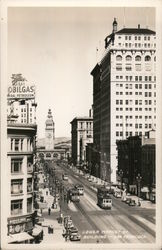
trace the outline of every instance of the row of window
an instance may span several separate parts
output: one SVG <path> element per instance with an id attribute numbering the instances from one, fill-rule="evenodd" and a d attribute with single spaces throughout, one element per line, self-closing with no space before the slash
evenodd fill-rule
<path id="1" fill-rule="evenodd" d="M 145 105 L 149 105 L 147 104 L 151 105 L 152 104 L 152 100 L 134 100 L 134 104 L 137 105 L 142 105 L 144 101 Z M 124 104 L 124 100 L 116 100 L 116 105 L 120 105 Z M 133 104 L 133 100 L 125 100 L 125 104 L 128 105 L 132 105 Z M 156 100 L 154 100 L 154 105 L 156 105 Z"/>
<path id="2" fill-rule="evenodd" d="M 156 112 L 156 108 L 152 109 L 153 108 L 146 108 L 148 107 L 143 108 L 139 107 L 141 108 L 136 107 L 134 110 L 135 111 L 153 111 L 153 109 L 155 113 Z M 122 110 L 129 111 L 133 111 L 133 108 L 129 108 L 131 107 L 127 108 L 123 109 L 124 108 L 119 107 L 121 108 L 116 108 L 116 111 L 124 111 Z"/>
<path id="3" fill-rule="evenodd" d="M 125 92 L 125 95 L 128 96 L 129 95 L 133 95 L 133 92 Z M 143 93 L 141 92 L 135 92 L 135 95 L 141 95 L 141 97 Z M 116 95 L 123 95 L 124 93 L 122 92 L 116 92 Z M 145 96 L 145 97 L 149 97 L 149 94 L 146 94 L 148 92 L 145 92 Z M 156 97 L 156 92 L 154 92 L 154 97 Z"/>
<path id="4" fill-rule="evenodd" d="M 152 128 L 152 124 L 144 124 L 144 127 L 147 128 L 151 129 Z M 143 127 L 142 124 L 135 124 L 135 128 L 142 128 Z M 125 123 L 126 127 L 133 127 L 133 125 L 131 122 L 130 124 L 126 123 L 126 125 Z M 118 126 L 123 127 L 123 123 L 118 124 L 120 123 L 116 123 L 116 127 L 120 127 Z"/>
<path id="5" fill-rule="evenodd" d="M 148 43 L 143 43 L 145 44 L 139 43 L 125 43 L 125 47 L 129 48 L 127 47 L 131 48 L 132 47 L 138 48 L 136 47 L 140 48 L 144 47 L 145 48 L 152 48 L 152 47 L 156 48 L 156 44 L 154 43 L 155 44 L 151 43 L 152 44 Z M 119 43 L 117 44 L 120 46 L 123 44 Z"/>
<path id="6" fill-rule="evenodd" d="M 131 85 L 133 84 L 124 84 L 126 90 L 127 89 L 133 89 L 133 86 L 136 86 L 134 87 L 137 89 L 142 89 L 143 86 L 145 89 L 152 89 L 152 85 L 150 84 L 137 84 L 137 83 L 134 85 L 135 84 Z M 123 83 L 118 84 L 120 83 L 116 83 L 116 87 L 123 87 Z M 156 84 L 154 84 L 154 89 L 156 89 Z"/>
<path id="7" fill-rule="evenodd" d="M 133 36 L 129 35 L 128 37 L 126 34 L 125 39 L 126 40 L 132 40 L 133 37 L 135 41 L 136 40 L 139 40 L 140 41 L 142 37 L 140 36 Z M 150 41 L 150 36 L 144 36 L 144 40 L 146 41 L 146 40 Z M 120 39 L 122 37 L 119 36 L 118 38 Z"/>
<path id="8" fill-rule="evenodd" d="M 21 112 L 26 112 L 27 109 L 25 108 L 21 108 Z M 30 108 L 30 112 L 32 112 L 32 108 Z"/>
<path id="9" fill-rule="evenodd" d="M 11 180 L 11 194 L 14 195 L 19 195 L 23 193 L 23 179 L 18 179 L 16 180 Z M 28 178 L 27 181 L 27 191 L 28 193 L 33 191 L 32 184 L 32 178 Z"/>
<path id="10" fill-rule="evenodd" d="M 117 75 L 116 74 L 116 79 L 124 79 L 128 81 L 133 81 L 131 80 L 138 81 L 156 81 L 156 76 L 133 76 L 135 77 L 131 76 L 126 76 L 124 77 L 120 75 L 121 76 Z"/>
<path id="11" fill-rule="evenodd" d="M 17 174 L 22 173 L 22 169 L 23 159 L 21 158 L 13 158 L 15 159 L 11 159 L 11 173 L 13 174 Z M 27 161 L 27 172 L 29 173 L 33 171 L 32 163 L 33 159 L 31 158 L 30 157 Z"/>
<path id="12" fill-rule="evenodd" d="M 11 215 L 21 215 L 23 212 L 23 200 L 21 199 L 19 200 L 15 200 L 11 201 Z M 33 197 L 27 199 L 27 213 L 31 213 L 32 211 L 32 198 Z"/>
<path id="13" fill-rule="evenodd" d="M 116 71 L 120 71 L 124 70 L 124 67 L 123 69 L 122 64 L 116 64 Z M 139 65 L 135 65 L 135 70 L 137 71 L 141 71 L 142 69 L 141 65 L 137 64 Z M 151 71 L 152 68 L 151 65 L 145 65 L 145 71 Z M 126 65 L 125 70 L 128 71 L 132 71 L 132 66 L 130 65 Z"/>
<path id="14" fill-rule="evenodd" d="M 151 56 L 147 55 L 144 57 L 144 61 L 148 61 L 146 62 L 151 61 Z M 123 57 L 121 55 L 117 55 L 116 57 L 116 61 L 122 61 Z M 125 57 L 126 62 L 127 61 L 132 61 L 132 56 L 128 55 Z M 135 61 L 139 61 L 138 62 L 142 60 L 142 57 L 138 55 L 136 56 L 135 57 Z M 154 61 L 156 61 L 156 55 L 154 58 Z"/>
<path id="15" fill-rule="evenodd" d="M 143 116 L 139 115 L 141 116 L 135 116 L 135 119 L 142 119 L 143 118 L 148 119 L 152 119 L 152 116 Z M 118 115 L 117 114 L 116 119 L 122 119 L 123 117 L 121 114 L 120 116 Z M 126 119 L 133 119 L 133 116 L 125 116 Z M 156 116 L 154 116 L 154 119 L 156 119 Z"/>
<path id="16" fill-rule="evenodd" d="M 125 135 L 124 134 L 122 131 L 116 131 L 116 137 L 120 137 L 119 136 L 121 137 Z M 131 136 L 133 136 L 133 133 L 132 131 L 128 132 L 127 130 L 125 133 L 126 137 Z M 134 134 L 136 136 L 142 136 L 143 132 L 142 134 L 142 131 L 136 131 Z M 147 136 L 147 133 L 149 132 L 145 132 L 145 136 Z"/>
<path id="17" fill-rule="evenodd" d="M 92 127 L 92 122 L 86 122 L 86 128 L 89 129 L 93 128 Z M 80 128 L 83 129 L 84 127 L 84 125 L 85 123 L 83 122 L 78 123 L 80 124 Z"/>
<path id="18" fill-rule="evenodd" d="M 11 151 L 23 151 L 23 149 L 24 139 L 11 138 Z M 27 146 L 26 150 L 29 151 L 27 150 L 32 150 L 33 140 L 29 138 L 26 139 Z"/>
<path id="19" fill-rule="evenodd" d="M 27 120 L 25 119 L 21 119 L 21 123 L 27 123 Z M 34 120 L 30 119 L 30 123 L 34 122 L 32 121 Z"/>

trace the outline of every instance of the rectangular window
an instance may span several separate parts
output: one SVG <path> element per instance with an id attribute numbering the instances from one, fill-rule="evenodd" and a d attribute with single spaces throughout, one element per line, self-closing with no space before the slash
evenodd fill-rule
<path id="1" fill-rule="evenodd" d="M 32 198 L 33 197 L 27 199 L 27 213 L 31 213 L 32 211 Z"/>
<path id="2" fill-rule="evenodd" d="M 13 149 L 13 139 L 11 139 L 11 152 Z"/>
<path id="3" fill-rule="evenodd" d="M 142 89 L 142 84 L 139 84 L 139 89 Z"/>
<path id="4" fill-rule="evenodd" d="M 22 159 L 11 159 L 11 173 L 21 173 L 22 167 Z"/>
<path id="5" fill-rule="evenodd" d="M 27 192 L 32 192 L 32 178 L 28 178 L 27 181 Z"/>
<path id="6" fill-rule="evenodd" d="M 19 139 L 15 139 L 15 151 L 19 151 Z"/>
<path id="7" fill-rule="evenodd" d="M 20 146 L 21 144 L 21 152 L 23 149 L 23 139 L 20 140 L 21 142 Z"/>
<path id="8" fill-rule="evenodd" d="M 123 132 L 120 132 L 120 136 L 123 136 Z"/>
<path id="9" fill-rule="evenodd" d="M 21 179 L 17 179 L 15 180 L 11 180 L 11 194 L 13 194 L 14 195 L 23 193 L 23 180 Z"/>
<path id="10" fill-rule="evenodd" d="M 119 136 L 119 132 L 117 130 L 116 135 L 117 136 Z"/>
<path id="11" fill-rule="evenodd" d="M 11 215 L 21 215 L 22 213 L 22 200 L 15 200 L 11 201 Z"/>
<path id="12" fill-rule="evenodd" d="M 138 84 L 135 84 L 135 88 L 138 89 Z"/>

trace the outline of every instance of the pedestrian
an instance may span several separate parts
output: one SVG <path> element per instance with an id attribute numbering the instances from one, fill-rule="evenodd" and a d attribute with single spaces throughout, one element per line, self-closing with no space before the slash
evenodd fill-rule
<path id="1" fill-rule="evenodd" d="M 48 215 L 50 215 L 51 211 L 51 210 L 50 206 L 48 210 Z"/>

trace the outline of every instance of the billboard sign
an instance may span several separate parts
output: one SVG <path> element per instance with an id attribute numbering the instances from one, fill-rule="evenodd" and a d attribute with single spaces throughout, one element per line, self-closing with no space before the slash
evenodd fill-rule
<path id="1" fill-rule="evenodd" d="M 17 81 L 17 82 L 13 84 L 8 87 L 8 93 L 7 98 L 10 99 L 34 99 L 35 97 L 35 85 L 24 84 L 26 83 L 23 81 Z"/>

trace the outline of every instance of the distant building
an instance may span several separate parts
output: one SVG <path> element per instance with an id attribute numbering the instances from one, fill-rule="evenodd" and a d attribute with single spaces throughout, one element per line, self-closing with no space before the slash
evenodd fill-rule
<path id="1" fill-rule="evenodd" d="M 52 115 L 51 109 L 49 109 L 48 112 L 47 121 L 46 119 L 45 126 L 45 149 L 48 150 L 52 150 L 54 149 L 54 145 L 55 131 L 55 127 Z"/>
<path id="2" fill-rule="evenodd" d="M 74 164 L 86 164 L 86 145 L 93 142 L 93 118 L 91 117 L 75 117 L 71 122 L 71 131 L 72 149 L 72 159 Z"/>
<path id="3" fill-rule="evenodd" d="M 110 182 L 116 182 L 117 159 L 116 140 L 125 139 L 130 136 L 140 136 L 145 135 L 148 130 L 156 127 L 156 36 L 155 32 L 147 28 L 141 28 L 139 24 L 137 28 L 124 28 L 118 31 L 118 24 L 116 19 L 114 19 L 112 33 L 105 38 L 105 50 L 100 62 L 97 63 L 91 73 L 93 77 L 93 106 L 94 128 L 94 152 L 96 152 L 96 159 L 100 162 L 96 162 L 99 169 L 101 178 Z M 93 166 L 95 168 L 95 162 Z"/>

